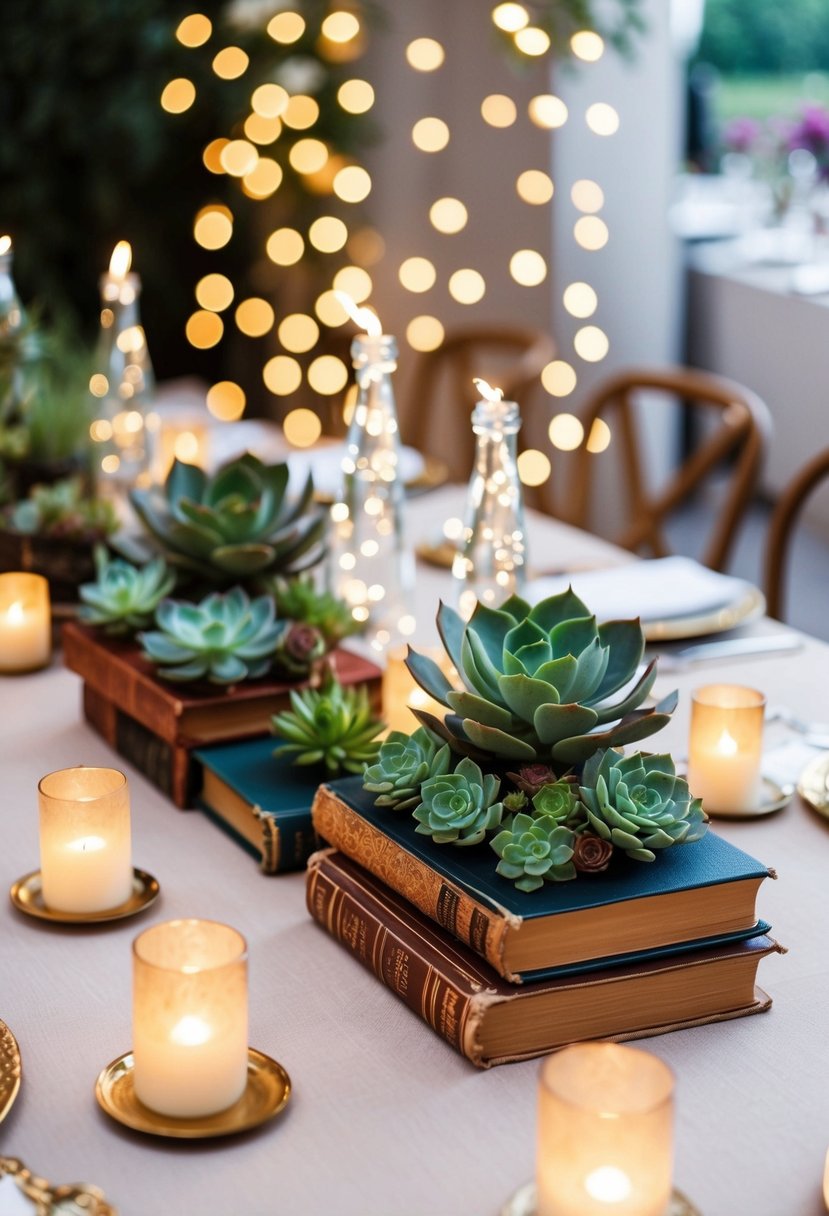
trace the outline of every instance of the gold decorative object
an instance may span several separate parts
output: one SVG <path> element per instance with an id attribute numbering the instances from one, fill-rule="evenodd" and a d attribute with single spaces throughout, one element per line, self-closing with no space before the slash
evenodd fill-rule
<path id="1" fill-rule="evenodd" d="M 128 900 L 114 908 L 98 912 L 78 913 L 58 911 L 47 908 L 43 901 L 40 870 L 33 872 L 16 881 L 10 889 L 10 898 L 15 907 L 22 913 L 40 919 L 62 924 L 98 924 L 123 919 L 140 913 L 152 904 L 160 893 L 159 883 L 153 876 L 142 870 L 133 868 L 132 894 Z"/>
<path id="2" fill-rule="evenodd" d="M 196 1139 L 236 1134 L 258 1126 L 279 1114 L 287 1104 L 291 1093 L 291 1079 L 280 1064 L 257 1050 L 248 1048 L 247 1085 L 240 1099 L 228 1109 L 208 1116 L 193 1118 L 175 1118 L 157 1113 L 144 1106 L 134 1094 L 134 1060 L 131 1052 L 124 1054 L 103 1069 L 97 1080 L 95 1092 L 99 1105 L 109 1116 L 127 1127 L 152 1135 L 177 1138 Z"/>
<path id="3" fill-rule="evenodd" d="M 646 640 L 650 643 L 664 641 L 679 640 L 722 632 L 747 624 L 763 616 L 766 606 L 765 597 L 759 589 L 746 582 L 744 592 L 731 603 L 713 611 L 701 612 L 684 617 L 670 617 L 660 620 L 646 620 L 641 623 Z"/>
<path id="4" fill-rule="evenodd" d="M 802 773 L 797 784 L 797 791 L 803 801 L 815 811 L 825 817 L 829 819 L 829 753 L 824 753 L 811 760 Z"/>
<path id="5" fill-rule="evenodd" d="M 752 819 L 763 817 L 777 812 L 785 808 L 791 800 L 795 791 L 795 785 L 790 783 L 779 784 L 771 778 L 766 776 L 760 776 L 760 793 L 757 805 L 748 811 L 721 811 L 705 807 L 706 812 L 710 818 L 735 820 Z"/>
<path id="6" fill-rule="evenodd" d="M 531 1182 L 524 1185 L 517 1191 L 500 1210 L 499 1216 L 538 1216 L 536 1184 Z M 674 1188 L 665 1216 L 701 1216 L 699 1210 L 679 1191 Z"/>
<path id="7" fill-rule="evenodd" d="M 81 1183 L 56 1186 L 33 1174 L 19 1159 L 0 1156 L 0 1178 L 7 1176 L 13 1178 L 20 1191 L 32 1204 L 33 1216 L 52 1216 L 58 1210 L 62 1216 L 117 1216 L 117 1210 L 107 1202 L 101 1190 L 97 1187 Z"/>
<path id="8" fill-rule="evenodd" d="M 0 1123 L 5 1118 L 12 1106 L 19 1090 L 21 1081 L 21 1060 L 19 1048 L 14 1035 L 6 1024 L 0 1019 Z"/>

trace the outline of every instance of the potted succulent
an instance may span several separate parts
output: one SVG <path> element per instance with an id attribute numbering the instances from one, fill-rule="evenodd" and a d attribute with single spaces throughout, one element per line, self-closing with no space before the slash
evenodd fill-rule
<path id="1" fill-rule="evenodd" d="M 291 708 L 273 716 L 271 723 L 272 731 L 281 741 L 273 754 L 279 758 L 293 757 L 293 764 L 320 769 L 320 780 L 348 773 L 359 773 L 376 758 L 380 745 L 378 737 L 384 728 L 384 723 L 374 715 L 366 686 L 342 686 L 328 667 L 321 688 L 290 692 Z"/>

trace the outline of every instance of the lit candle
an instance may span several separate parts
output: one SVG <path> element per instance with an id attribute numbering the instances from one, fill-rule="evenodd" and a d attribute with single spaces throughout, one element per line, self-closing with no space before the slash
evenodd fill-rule
<path id="1" fill-rule="evenodd" d="M 228 1108 L 240 1098 L 246 1087 L 248 1048 L 247 985 L 247 950 L 244 938 L 232 927 L 210 921 L 190 919 L 169 921 L 151 927 L 136 938 L 133 945 L 133 1040 L 135 1093 L 142 1103 L 154 1111 L 176 1117 L 202 1117 Z"/>
<path id="2" fill-rule="evenodd" d="M 34 573 L 14 572 L 0 575 L 0 672 L 24 672 L 42 668 L 49 663 L 51 652 L 51 619 L 48 581 L 43 577 Z"/>
<path id="3" fill-rule="evenodd" d="M 693 691 L 688 774 L 688 782 L 693 796 L 702 798 L 704 808 L 712 812 L 751 812 L 758 805 L 765 697 L 758 691 L 734 685 L 710 685 Z"/>
<path id="4" fill-rule="evenodd" d="M 125 774 L 113 769 L 79 766 L 54 772 L 41 779 L 39 786 L 41 882 L 44 904 L 55 912 L 94 913 L 117 908 L 131 897 L 133 875 L 131 857 L 129 790 Z"/>
<path id="5" fill-rule="evenodd" d="M 132 258 L 131 244 L 124 239 L 116 243 L 111 256 L 108 271 L 101 279 L 102 296 L 105 301 L 115 301 L 125 304 L 133 304 L 140 281 L 136 273 L 130 273 Z"/>
<path id="6" fill-rule="evenodd" d="M 666 1216 L 671 1193 L 673 1145 L 673 1074 L 663 1062 L 650 1053 L 609 1043 L 586 1043 L 567 1048 L 544 1061 L 540 1072 L 537 1170 L 538 1216 Z"/>
<path id="7" fill-rule="evenodd" d="M 419 723 L 412 711 L 416 709 L 432 713 L 442 718 L 447 710 L 426 693 L 416 682 L 406 666 L 405 661 L 407 650 L 403 648 L 393 648 L 388 654 L 382 680 L 382 712 L 389 731 L 400 731 L 410 734 L 418 728 Z M 444 651 L 436 648 L 420 648 L 422 653 L 433 659 L 450 679 L 456 672 Z"/>

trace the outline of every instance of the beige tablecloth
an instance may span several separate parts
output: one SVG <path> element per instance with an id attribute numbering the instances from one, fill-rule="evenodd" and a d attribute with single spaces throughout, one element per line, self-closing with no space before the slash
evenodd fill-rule
<path id="1" fill-rule="evenodd" d="M 178 812 L 137 774 L 130 774 L 134 819 L 134 860 L 160 878 L 161 901 L 143 920 L 86 930 L 57 929 L 20 918 L 8 904 L 0 914 L 0 1015 L 18 1036 L 25 1067 L 21 1095 L 0 1130 L 0 1154 L 14 1155 L 55 1181 L 95 1181 L 125 1216 L 489 1216 L 534 1169 L 536 1063 L 518 1064 L 480 1073 L 453 1052 L 383 987 L 314 926 L 304 910 L 302 875 L 263 878 L 250 858 L 197 812 Z M 677 1073 L 676 1180 L 707 1216 L 811 1216 L 823 1210 L 818 1194 L 829 1130 L 827 1019 L 829 975 L 824 921 L 829 863 L 829 827 L 796 801 L 779 816 L 716 829 L 780 872 L 761 889 L 759 910 L 791 953 L 764 961 L 760 981 L 775 999 L 768 1015 L 681 1032 L 647 1042 Z M 99 1068 L 130 1047 L 130 943 L 138 929 L 158 919 L 196 915 L 226 920 L 245 934 L 250 945 L 251 1043 L 281 1061 L 294 1079 L 294 1097 L 282 1117 L 257 1133 L 226 1142 L 178 1143 L 132 1135 L 99 1113 L 92 1090 Z M 112 752 L 81 721 L 78 678 L 56 666 L 35 676 L 0 681 L 2 776 L 0 878 L 6 885 L 38 865 L 36 782 L 45 772 L 66 765 L 112 763 Z M 753 684 L 806 715 L 828 717 L 829 647 L 807 639 L 800 653 L 720 664 L 716 676 Z M 619 558 L 614 549 L 550 521 L 535 519 L 530 533 L 534 563 L 546 568 Z M 447 490 L 412 503 L 411 533 L 424 538 L 461 505 L 457 491 Z M 687 736 L 689 690 L 710 674 L 699 670 L 660 682 L 681 689 L 680 709 L 659 740 L 681 752 Z M 423 641 L 446 575 L 421 567 L 416 593 Z"/>

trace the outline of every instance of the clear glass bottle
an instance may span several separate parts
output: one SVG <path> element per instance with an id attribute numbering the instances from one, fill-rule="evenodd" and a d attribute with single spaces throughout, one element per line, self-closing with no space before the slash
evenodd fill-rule
<path id="1" fill-rule="evenodd" d="M 410 597 L 414 586 L 414 561 L 404 537 L 404 488 L 399 475 L 400 437 L 391 376 L 397 366 L 397 345 L 394 336 L 362 334 L 355 337 L 350 350 L 359 390 L 348 432 L 342 467 L 342 488 L 339 500 L 331 507 L 330 582 L 333 591 L 348 603 L 355 619 L 362 624 L 371 647 L 380 653 L 399 644 L 415 630 Z"/>
<path id="2" fill-rule="evenodd" d="M 522 488 L 518 472 L 516 453 L 517 437 L 521 422 L 518 404 L 495 397 L 479 401 L 472 415 L 472 427 L 477 438 L 473 470 L 469 485 L 464 530 L 452 567 L 458 610 L 464 618 L 470 617 L 477 601 L 495 608 L 513 593 L 521 593 L 525 582 L 527 557 Z"/>
<path id="3" fill-rule="evenodd" d="M 3 235 L 0 239 L 0 421 L 16 420 L 22 409 L 22 389 L 19 383 L 19 373 L 22 356 L 21 344 L 24 338 L 27 321 L 26 315 L 19 298 L 13 276 L 13 255 L 11 238 Z"/>

